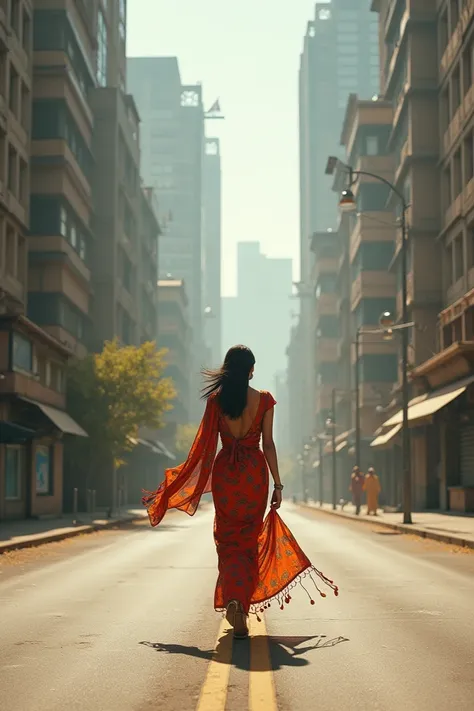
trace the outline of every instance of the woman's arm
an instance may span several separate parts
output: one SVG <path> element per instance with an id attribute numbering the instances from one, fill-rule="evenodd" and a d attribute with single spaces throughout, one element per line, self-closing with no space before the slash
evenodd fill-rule
<path id="1" fill-rule="evenodd" d="M 268 410 L 264 414 L 262 429 L 262 445 L 264 454 L 271 474 L 274 481 L 275 489 L 272 499 L 272 504 L 275 508 L 279 508 L 282 496 L 281 495 L 282 486 L 279 472 L 277 452 L 273 437 L 273 431 L 274 407 Z"/>

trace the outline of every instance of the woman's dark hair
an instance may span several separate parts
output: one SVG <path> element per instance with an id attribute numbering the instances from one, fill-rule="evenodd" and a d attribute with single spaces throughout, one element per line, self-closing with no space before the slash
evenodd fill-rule
<path id="1" fill-rule="evenodd" d="M 203 375 L 206 383 L 202 392 L 202 398 L 207 399 L 216 394 L 222 413 L 232 419 L 238 419 L 242 414 L 247 404 L 248 385 L 250 372 L 255 364 L 255 358 L 252 352 L 247 346 L 238 345 L 229 349 L 226 355 L 222 367 L 216 370 L 204 370 Z"/>

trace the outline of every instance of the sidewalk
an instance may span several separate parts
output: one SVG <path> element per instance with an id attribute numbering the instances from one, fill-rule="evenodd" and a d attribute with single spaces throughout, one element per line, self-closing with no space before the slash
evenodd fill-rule
<path id="1" fill-rule="evenodd" d="M 360 517 L 355 516 L 355 507 L 351 504 L 347 504 L 341 512 L 339 504 L 336 512 L 330 504 L 324 504 L 322 508 L 316 502 L 310 502 L 306 504 L 300 502 L 299 506 L 315 509 L 329 515 L 345 518 L 372 525 L 377 524 L 393 530 L 447 543 L 474 549 L 474 516 L 436 512 L 417 512 L 412 514 L 413 524 L 409 525 L 403 524 L 403 515 L 399 513 L 386 513 L 380 510 L 377 517 L 364 515 L 367 507 L 363 506 Z"/>
<path id="2" fill-rule="evenodd" d="M 93 514 L 78 514 L 76 523 L 74 523 L 74 516 L 67 514 L 60 518 L 48 519 L 31 519 L 8 521 L 0 523 L 0 555 L 5 552 L 17 549 L 36 546 L 102 530 L 141 519 L 147 516 L 143 509 L 125 509 L 120 515 L 108 520 L 104 511 Z"/>

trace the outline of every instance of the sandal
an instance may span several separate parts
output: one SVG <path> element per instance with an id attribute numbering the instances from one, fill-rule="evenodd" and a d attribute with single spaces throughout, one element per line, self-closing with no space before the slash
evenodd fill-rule
<path id="1" fill-rule="evenodd" d="M 246 639 L 249 633 L 247 623 L 247 616 L 243 610 L 242 606 L 238 601 L 234 600 L 227 605 L 226 614 L 226 618 L 230 625 L 233 627 L 234 633 L 233 632 L 234 639 Z"/>

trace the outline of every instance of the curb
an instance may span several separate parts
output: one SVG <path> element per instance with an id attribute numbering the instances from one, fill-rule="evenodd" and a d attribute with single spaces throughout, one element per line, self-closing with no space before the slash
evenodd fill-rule
<path id="1" fill-rule="evenodd" d="M 33 534 L 23 540 L 0 543 L 0 556 L 4 553 L 17 550 L 35 547 L 54 542 L 57 542 L 82 535 L 90 534 L 98 531 L 105 530 L 115 527 L 119 527 L 124 524 L 140 521 L 145 517 L 141 515 L 137 515 L 121 519 L 115 519 L 102 523 L 93 523 L 72 528 L 69 527 L 59 532 L 49 532 L 37 534 Z"/>
<path id="2" fill-rule="evenodd" d="M 323 509 L 300 502 L 298 505 L 302 508 L 335 517 L 370 525 L 378 525 L 401 533 L 414 535 L 423 538 L 457 546 L 469 548 L 474 550 L 474 541 L 469 539 L 447 533 L 440 533 L 420 528 L 412 524 L 399 524 L 387 522 L 379 519 L 359 517 L 338 511 Z"/>

